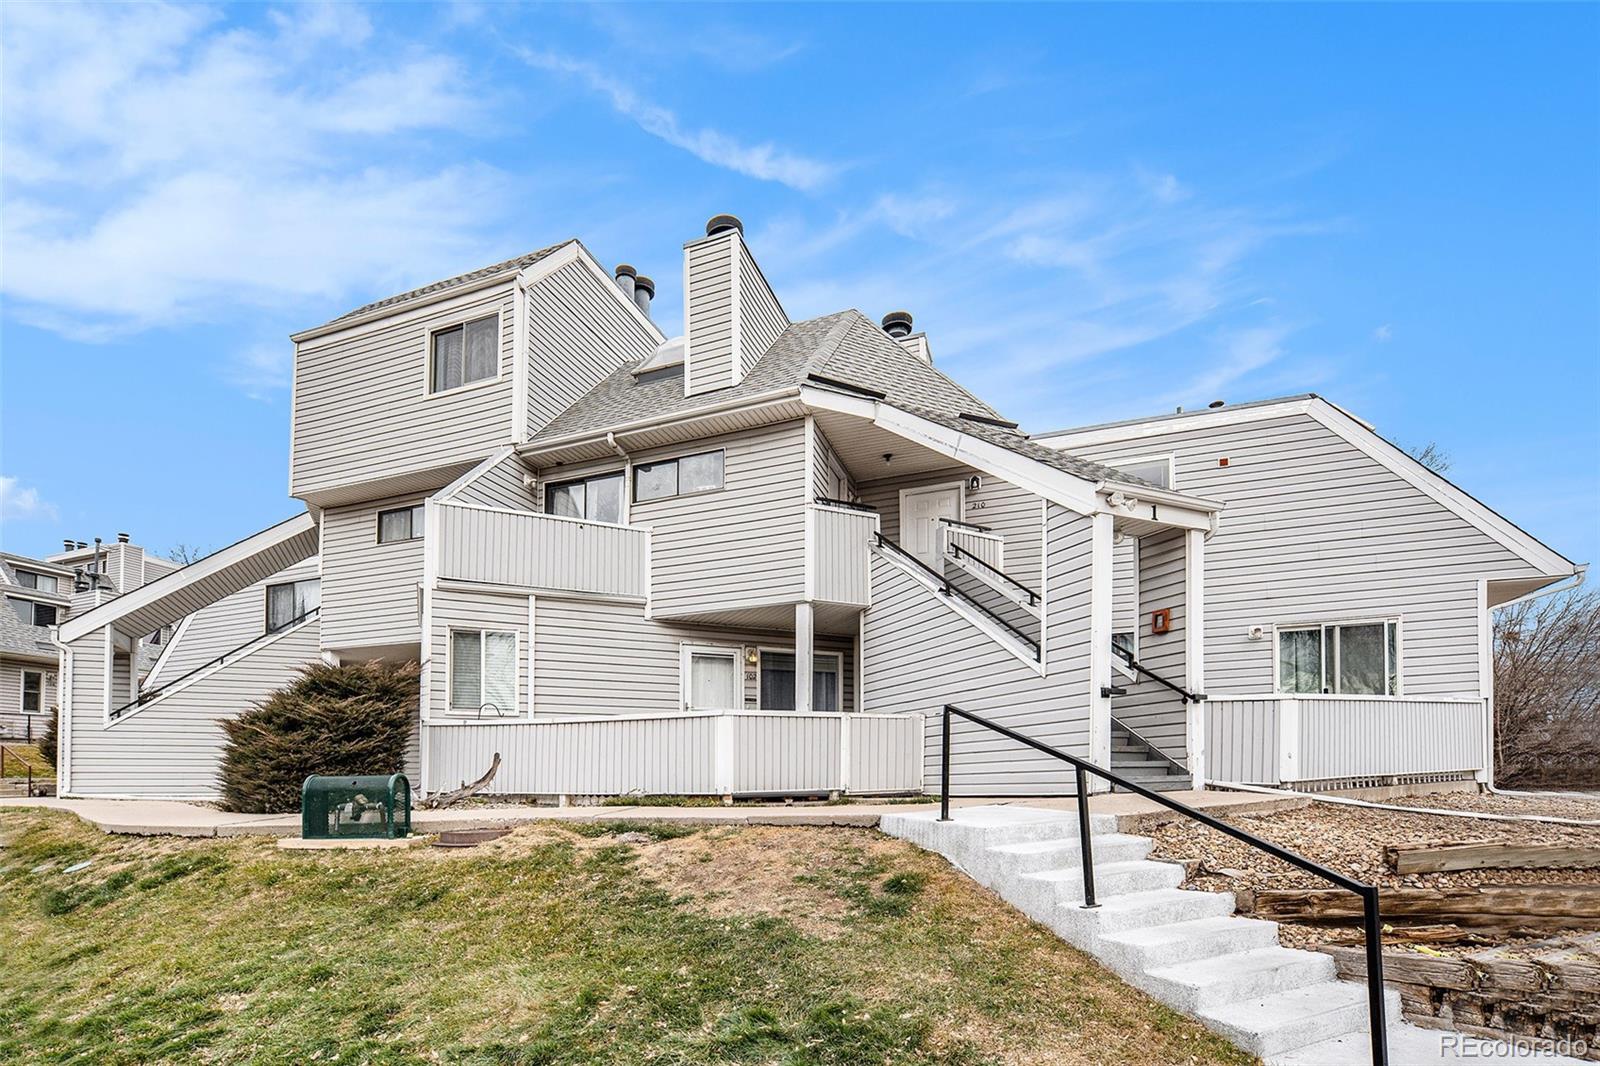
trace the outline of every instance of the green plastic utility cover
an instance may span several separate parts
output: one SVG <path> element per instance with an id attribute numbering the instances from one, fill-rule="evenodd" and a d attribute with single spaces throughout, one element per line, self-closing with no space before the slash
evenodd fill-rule
<path id="1" fill-rule="evenodd" d="M 411 831 L 411 793 L 408 780 L 404 774 L 389 775 L 335 776 L 312 775 L 306 778 L 302 792 L 302 839 L 367 838 L 396 838 L 409 836 Z"/>

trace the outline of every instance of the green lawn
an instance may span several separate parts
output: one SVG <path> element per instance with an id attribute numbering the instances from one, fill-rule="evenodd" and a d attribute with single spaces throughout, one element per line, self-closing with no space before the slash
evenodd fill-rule
<path id="1" fill-rule="evenodd" d="M 13 755 L 32 767 L 32 775 L 35 780 L 54 780 L 56 771 L 40 754 L 37 744 L 7 741 L 5 745 L 7 752 L 5 759 L 4 776 L 9 779 L 24 779 L 28 771 L 14 760 Z"/>
<path id="2" fill-rule="evenodd" d="M 529 826 L 485 848 L 283 853 L 266 841 L 107 837 L 58 812 L 8 810 L 0 816 L 9 846 L 0 851 L 0 1061 L 106 1063 L 715 1063 L 1244 1062 L 1248 1059 L 1201 1028 L 1137 993 L 924 853 L 868 830 L 772 827 L 693 830 L 638 826 Z"/>

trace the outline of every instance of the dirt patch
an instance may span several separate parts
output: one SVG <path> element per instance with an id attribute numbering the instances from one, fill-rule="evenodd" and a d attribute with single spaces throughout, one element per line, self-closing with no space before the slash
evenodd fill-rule
<path id="1" fill-rule="evenodd" d="M 1600 884 L 1600 868 L 1568 869 L 1492 869 L 1398 875 L 1388 868 L 1383 855 L 1384 846 L 1470 843 L 1549 844 L 1600 846 L 1600 826 L 1575 826 L 1534 822 L 1501 822 L 1316 803 L 1293 810 L 1229 817 L 1230 823 L 1349 876 L 1385 887 L 1446 889 L 1488 884 Z M 1214 891 L 1331 887 L 1321 879 L 1282 862 L 1246 844 L 1189 821 L 1176 821 L 1150 831 L 1156 843 L 1151 857 L 1190 863 L 1184 886 Z M 1286 946 L 1313 947 L 1322 943 L 1358 942 L 1359 934 L 1348 925 L 1284 924 L 1280 935 Z M 1546 813 L 1544 804 L 1520 805 L 1510 798 L 1453 793 L 1411 798 L 1406 805 L 1443 807 L 1447 803 L 1471 810 L 1470 801 L 1488 801 L 1498 808 L 1494 813 Z M 1484 943 L 1508 943 L 1505 937 L 1471 936 L 1458 945 L 1432 944 L 1432 951 L 1478 951 Z"/>

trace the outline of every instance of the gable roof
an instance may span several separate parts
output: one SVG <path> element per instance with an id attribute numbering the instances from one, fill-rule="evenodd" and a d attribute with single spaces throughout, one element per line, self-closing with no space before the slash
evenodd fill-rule
<path id="1" fill-rule="evenodd" d="M 499 275 L 515 273 L 533 265 L 559 249 L 574 242 L 574 237 L 541 249 L 488 266 L 479 268 L 360 306 L 319 326 L 299 332 L 295 336 L 302 336 L 382 310 L 398 306 L 493 278 Z"/>

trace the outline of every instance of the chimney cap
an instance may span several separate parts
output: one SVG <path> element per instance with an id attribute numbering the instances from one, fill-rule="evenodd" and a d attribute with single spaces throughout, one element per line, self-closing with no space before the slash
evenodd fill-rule
<path id="1" fill-rule="evenodd" d="M 75 547 L 75 541 L 70 538 L 63 539 L 63 545 L 64 551 L 72 551 Z"/>
<path id="2" fill-rule="evenodd" d="M 76 549 L 80 550 L 85 549 L 89 546 L 85 541 L 76 541 Z"/>
<path id="3" fill-rule="evenodd" d="M 656 291 L 655 284 L 650 277 L 643 275 L 637 275 L 635 279 L 635 284 L 636 290 L 642 290 L 653 297 Z"/>
<path id="4" fill-rule="evenodd" d="M 127 532 L 118 532 L 116 538 L 118 543 L 127 544 L 131 542 L 131 535 Z"/>
<path id="5" fill-rule="evenodd" d="M 714 236 L 731 230 L 739 232 L 742 236 L 743 226 L 741 221 L 737 216 L 730 214 L 718 214 L 709 219 L 706 225 L 706 236 Z"/>
<path id="6" fill-rule="evenodd" d="M 625 277 L 637 278 L 637 271 L 631 264 L 621 263 L 615 267 L 614 276 L 618 278 Z"/>
<path id="7" fill-rule="evenodd" d="M 910 312 L 902 310 L 888 312 L 882 317 L 881 324 L 883 330 L 891 336 L 897 338 L 908 336 L 913 332 L 913 317 Z"/>
<path id="8" fill-rule="evenodd" d="M 1225 401 L 1220 399 L 1211 402 L 1208 406 L 1211 409 L 1217 409 L 1225 406 Z"/>

